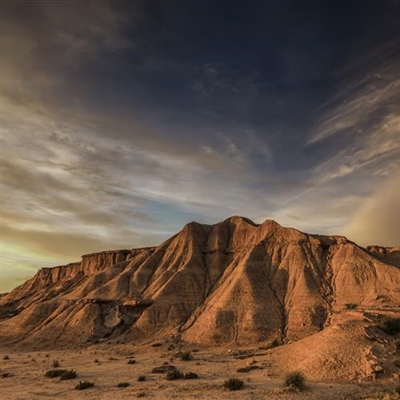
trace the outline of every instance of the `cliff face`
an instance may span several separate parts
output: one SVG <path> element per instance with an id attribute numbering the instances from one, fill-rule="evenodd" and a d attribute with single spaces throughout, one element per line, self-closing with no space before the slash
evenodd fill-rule
<path id="1" fill-rule="evenodd" d="M 111 251 L 83 256 L 81 262 L 59 267 L 42 269 L 33 278 L 0 299 L 0 314 L 4 317 L 0 324 L 0 338 L 6 342 L 16 341 L 31 343 L 44 338 L 58 343 L 83 342 L 97 338 L 123 336 L 130 339 L 143 339 L 180 336 L 189 341 L 201 343 L 246 343 L 276 339 L 280 341 L 299 339 L 319 331 L 330 325 L 333 315 L 346 307 L 367 308 L 400 306 L 400 271 L 395 261 L 394 250 L 363 249 L 343 237 L 309 235 L 290 228 L 284 228 L 272 220 L 259 225 L 240 217 L 233 217 L 215 225 L 188 224 L 178 234 L 156 247 L 131 250 Z"/>
<path id="2" fill-rule="evenodd" d="M 81 261 L 51 268 L 42 268 L 30 279 L 10 292 L 0 298 L 0 307 L 17 307 L 21 309 L 37 301 L 52 298 L 61 294 L 66 294 L 71 287 L 91 276 L 103 270 L 111 269 L 115 266 L 123 263 L 140 254 L 150 252 L 152 248 L 138 248 L 140 249 L 126 250 L 106 251 L 98 253 L 83 255 Z"/>

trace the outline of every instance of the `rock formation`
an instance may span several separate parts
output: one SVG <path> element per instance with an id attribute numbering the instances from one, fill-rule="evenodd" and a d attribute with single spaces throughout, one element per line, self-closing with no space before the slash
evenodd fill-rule
<path id="1" fill-rule="evenodd" d="M 329 326 L 335 313 L 347 308 L 374 309 L 400 307 L 400 249 L 375 246 L 365 249 L 341 236 L 310 235 L 291 228 L 285 228 L 270 219 L 259 225 L 241 217 L 233 217 L 214 225 L 189 223 L 177 234 L 156 247 L 102 252 L 83 256 L 81 262 L 53 268 L 43 268 L 31 279 L 0 298 L 0 340 L 4 343 L 14 343 L 50 345 L 84 344 L 89 341 L 113 338 L 138 341 L 179 336 L 185 340 L 201 344 L 250 343 L 276 340 L 280 342 L 297 340 L 316 333 Z"/>

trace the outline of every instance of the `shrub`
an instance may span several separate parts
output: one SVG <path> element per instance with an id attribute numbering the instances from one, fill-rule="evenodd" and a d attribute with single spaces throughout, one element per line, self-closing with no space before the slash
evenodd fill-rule
<path id="1" fill-rule="evenodd" d="M 67 370 L 63 369 L 52 369 L 54 370 L 49 370 L 45 373 L 45 377 L 52 378 L 61 377 L 63 374 L 68 372 Z"/>
<path id="2" fill-rule="evenodd" d="M 184 379 L 196 379 L 198 378 L 198 374 L 191 372 L 189 372 L 184 375 Z"/>
<path id="3" fill-rule="evenodd" d="M 400 395 L 400 385 L 398 385 L 397 387 L 396 385 L 395 392 Z"/>
<path id="4" fill-rule="evenodd" d="M 94 386 L 94 383 L 90 381 L 86 380 L 84 381 L 79 381 L 79 383 L 75 386 L 75 390 L 83 390 Z"/>
<path id="5" fill-rule="evenodd" d="M 127 363 L 128 364 L 135 364 L 136 362 L 136 360 L 134 359 L 129 359 Z"/>
<path id="6" fill-rule="evenodd" d="M 181 354 L 181 357 L 180 357 L 182 361 L 188 361 L 192 360 L 192 356 L 190 351 L 186 351 Z"/>
<path id="7" fill-rule="evenodd" d="M 138 379 L 136 379 L 140 382 L 146 381 L 146 377 L 143 375 L 139 375 Z"/>
<path id="8" fill-rule="evenodd" d="M 3 360 L 9 360 L 10 359 L 8 355 L 5 355 L 3 358 Z"/>
<path id="9" fill-rule="evenodd" d="M 67 380 L 76 378 L 77 374 L 76 375 L 76 371 L 71 369 L 72 370 L 65 370 L 60 376 L 60 380 Z"/>
<path id="10" fill-rule="evenodd" d="M 117 387 L 124 388 L 128 387 L 130 384 L 127 382 L 122 382 L 118 384 Z"/>
<path id="11" fill-rule="evenodd" d="M 162 343 L 154 343 L 153 342 L 152 347 L 161 347 L 162 345 Z"/>
<path id="12" fill-rule="evenodd" d="M 235 378 L 230 378 L 230 379 L 225 381 L 223 385 L 225 389 L 232 391 L 240 390 L 244 386 L 244 382 L 242 380 Z"/>
<path id="13" fill-rule="evenodd" d="M 305 377 L 303 373 L 299 371 L 293 371 L 286 376 L 285 381 L 285 386 L 293 388 L 300 390 L 303 390 L 305 387 Z"/>
<path id="14" fill-rule="evenodd" d="M 52 364 L 53 368 L 58 368 L 60 365 L 59 361 L 57 360 L 53 360 Z"/>
<path id="15" fill-rule="evenodd" d="M 377 326 L 388 335 L 394 335 L 400 332 L 400 319 L 397 319 L 388 317 L 384 317 L 379 321 L 378 322 Z"/>
<path id="16" fill-rule="evenodd" d="M 45 373 L 45 377 L 52 378 L 60 377 L 61 380 L 67 380 L 75 378 L 77 375 L 75 370 L 57 369 L 52 369 L 54 370 L 50 370 Z"/>
<path id="17" fill-rule="evenodd" d="M 174 380 L 183 379 L 184 377 L 183 373 L 178 370 L 172 370 L 174 371 L 169 371 L 166 375 L 166 379 L 169 380 Z"/>
<path id="18" fill-rule="evenodd" d="M 393 363 L 396 367 L 400 368 L 400 358 L 398 358 L 394 360 Z"/>

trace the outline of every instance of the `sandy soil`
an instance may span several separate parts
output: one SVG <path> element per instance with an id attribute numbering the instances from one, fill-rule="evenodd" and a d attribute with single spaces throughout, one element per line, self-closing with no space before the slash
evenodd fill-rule
<path id="1" fill-rule="evenodd" d="M 138 398 L 161 399 L 247 399 L 255 400 L 274 399 L 348 400 L 355 399 L 400 399 L 399 395 L 394 394 L 395 382 L 342 383 L 338 382 L 307 382 L 307 389 L 302 392 L 288 392 L 283 386 L 284 375 L 275 371 L 273 357 L 269 358 L 268 353 L 256 348 L 254 356 L 244 359 L 237 359 L 238 353 L 227 348 L 208 348 L 192 347 L 176 344 L 171 349 L 171 343 L 163 343 L 158 347 L 149 346 L 115 345 L 101 343 L 82 350 L 23 351 L 19 350 L 1 349 L 0 396 L 2 400 L 12 399 L 25 400 L 64 398 L 62 399 L 127 399 Z M 185 380 L 167 381 L 164 374 L 152 373 L 152 369 L 167 362 L 183 372 L 196 372 L 200 377 L 195 380 Z M 76 370 L 77 378 L 70 380 L 45 378 L 45 372 L 53 368 L 53 360 L 57 360 L 60 364 L 59 368 Z M 242 390 L 234 392 L 224 390 L 223 382 L 232 377 L 241 378 L 245 384 Z M 87 380 L 94 382 L 94 387 L 80 391 L 74 389 L 77 382 Z M 179 356 L 179 350 L 190 350 L 193 357 L 191 361 L 182 361 Z M 244 373 L 238 373 L 236 369 L 245 367 L 250 365 L 256 368 Z M 129 382 L 129 387 L 118 389 L 117 385 L 122 382 Z M 147 379 L 142 382 L 137 381 L 139 375 L 144 375 Z M 129 359 L 135 359 L 135 364 L 128 364 Z"/>

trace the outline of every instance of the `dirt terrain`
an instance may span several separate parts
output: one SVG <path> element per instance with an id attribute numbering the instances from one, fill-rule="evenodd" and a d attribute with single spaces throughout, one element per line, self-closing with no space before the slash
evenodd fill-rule
<path id="1" fill-rule="evenodd" d="M 79 399 L 124 399 L 133 398 L 168 399 L 311 399 L 338 399 L 400 399 L 395 393 L 396 380 L 386 378 L 360 382 L 350 382 L 331 380 L 317 381 L 307 378 L 305 390 L 301 392 L 289 391 L 283 385 L 284 376 L 281 372 L 282 365 L 277 367 L 276 359 L 281 357 L 278 348 L 274 350 L 263 350 L 262 348 L 230 349 L 226 347 L 214 348 L 206 348 L 169 343 L 161 343 L 161 347 L 105 344 L 101 343 L 82 350 L 44 351 L 2 351 L 0 391 L 2 400 L 13 399 L 28 400 L 52 398 Z M 199 379 L 170 381 L 165 378 L 166 374 L 152 373 L 153 368 L 163 366 L 166 362 L 185 373 L 192 372 L 198 373 Z M 46 371 L 53 369 L 53 360 L 59 361 L 60 368 L 77 370 L 77 378 L 69 380 L 52 379 L 45 377 Z M 223 388 L 224 381 L 233 377 L 244 380 L 244 389 L 237 391 L 228 391 Z M 73 389 L 80 380 L 88 380 L 96 384 L 91 388 L 79 391 Z M 179 356 L 182 349 L 191 351 L 192 358 L 189 362 L 181 360 Z M 130 385 L 124 389 L 116 387 L 120 382 L 126 382 Z M 255 367 L 247 372 L 238 373 L 237 369 L 249 367 Z M 145 376 L 147 380 L 138 382 L 139 375 Z M 127 364 L 130 359 L 135 359 L 135 364 Z M 291 369 L 291 359 L 285 367 Z M 10 359 L 4 360 L 5 355 Z"/>

